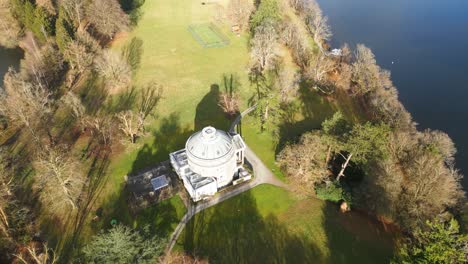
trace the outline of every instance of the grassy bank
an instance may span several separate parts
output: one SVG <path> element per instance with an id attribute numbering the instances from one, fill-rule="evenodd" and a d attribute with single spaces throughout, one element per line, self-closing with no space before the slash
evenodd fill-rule
<path id="1" fill-rule="evenodd" d="M 177 244 L 177 250 L 184 250 L 195 253 L 199 256 L 209 259 L 211 263 L 344 263 L 386 263 L 392 254 L 392 238 L 377 225 L 365 217 L 355 213 L 344 214 L 340 213 L 335 205 L 314 199 L 298 199 L 286 191 L 269 185 L 262 185 L 254 189 L 221 203 L 198 214 L 191 220 Z"/>

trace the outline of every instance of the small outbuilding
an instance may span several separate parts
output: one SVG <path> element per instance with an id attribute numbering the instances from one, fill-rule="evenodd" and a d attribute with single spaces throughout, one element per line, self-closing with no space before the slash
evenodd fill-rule
<path id="1" fill-rule="evenodd" d="M 167 179 L 165 175 L 161 176 L 151 179 L 151 181 L 150 181 L 153 188 L 153 192 L 154 190 L 155 192 L 168 186 L 169 185 L 169 181 Z"/>

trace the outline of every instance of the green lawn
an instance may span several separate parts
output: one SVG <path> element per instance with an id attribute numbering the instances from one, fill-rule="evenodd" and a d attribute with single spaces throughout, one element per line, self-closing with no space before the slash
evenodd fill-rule
<path id="1" fill-rule="evenodd" d="M 141 212 L 137 216 L 134 220 L 133 226 L 142 228 L 147 224 L 152 232 L 163 237 L 169 237 L 178 225 L 180 220 L 186 212 L 186 209 L 180 197 L 178 195 L 169 199 L 157 204 L 150 207 Z"/>
<path id="2" fill-rule="evenodd" d="M 225 46 L 229 44 L 229 40 L 220 31 L 214 24 L 210 23 L 204 23 L 202 24 L 194 24 L 190 25 L 188 29 L 191 33 L 193 37 L 197 40 L 202 47 L 207 48 L 217 47 L 221 47 Z"/>
<path id="3" fill-rule="evenodd" d="M 392 255 L 392 238 L 386 233 L 377 224 L 354 212 L 345 214 L 340 213 L 336 205 L 314 199 L 299 200 L 284 190 L 268 185 L 261 185 L 250 191 L 242 194 L 197 214 L 189 223 L 178 241 L 176 249 L 194 252 L 199 256 L 209 259 L 210 263 L 387 263 Z"/>
<path id="4" fill-rule="evenodd" d="M 169 1 L 161 0 L 145 1 L 141 9 L 143 15 L 138 25 L 127 35 L 117 39 L 112 48 L 119 51 L 135 37 L 142 41 L 142 57 L 138 70 L 134 72 L 133 83 L 138 87 L 154 80 L 164 86 L 163 98 L 155 111 L 157 115 L 148 126 L 148 134 L 134 145 L 127 145 L 125 152 L 112 156 L 106 178 L 106 182 L 99 196 L 97 203 L 103 210 L 102 220 L 85 227 L 81 235 L 84 242 L 101 229 L 109 226 L 110 219 L 116 219 L 120 222 L 133 226 L 153 225 L 172 226 L 183 214 L 183 207 L 179 197 L 169 200 L 171 204 L 161 205 L 147 209 L 135 217 L 130 214 L 128 207 L 128 194 L 124 189 L 124 176 L 167 159 L 170 152 L 183 148 L 186 140 L 193 132 L 207 125 L 227 130 L 230 124 L 217 104 L 217 97 L 220 90 L 224 89 L 224 76 L 233 76 L 237 81 L 242 98 L 248 98 L 251 93 L 247 76 L 247 68 L 249 57 L 247 45 L 248 35 L 244 33 L 239 37 L 229 32 L 229 25 L 216 25 L 229 40 L 229 45 L 216 48 L 202 48 L 188 30 L 189 25 L 210 23 L 214 14 L 215 5 L 201 5 L 201 2 L 188 0 Z M 158 211 L 167 209 L 169 205 L 175 209 L 170 213 L 162 214 Z M 154 232 L 168 234 L 169 232 L 155 230 Z M 88 220 L 94 216 L 90 213 Z"/>

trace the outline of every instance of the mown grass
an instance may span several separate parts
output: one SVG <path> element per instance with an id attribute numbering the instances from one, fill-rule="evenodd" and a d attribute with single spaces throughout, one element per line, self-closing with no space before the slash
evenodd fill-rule
<path id="1" fill-rule="evenodd" d="M 392 237 L 386 233 L 375 223 L 356 213 L 341 214 L 336 205 L 314 199 L 300 199 L 285 190 L 269 185 L 261 185 L 251 190 L 196 215 L 188 224 L 184 232 L 178 240 L 176 249 L 195 253 L 199 256 L 207 259 L 212 263 L 383 263 L 387 262 L 392 254 Z"/>
<path id="2" fill-rule="evenodd" d="M 202 48 L 196 41 L 188 30 L 188 26 L 192 24 L 212 22 L 215 5 L 201 5 L 201 2 L 187 0 L 177 1 L 146 1 L 141 8 L 143 14 L 137 26 L 127 35 L 117 39 L 111 48 L 119 51 L 137 38 L 141 44 L 141 60 L 133 74 L 132 84 L 138 88 L 151 81 L 156 81 L 164 86 L 163 98 L 155 111 L 156 115 L 147 127 L 147 135 L 139 139 L 136 145 L 126 144 L 126 152 L 111 155 L 105 184 L 100 193 L 94 209 L 101 208 L 104 214 L 99 222 L 85 227 L 81 233 L 84 243 L 102 228 L 107 228 L 111 219 L 136 227 L 147 225 L 158 226 L 154 231 L 163 235 L 169 234 L 173 223 L 183 215 L 183 207 L 178 195 L 170 200 L 169 204 L 164 203 L 147 209 L 135 216 L 130 213 L 128 206 L 128 194 L 124 188 L 124 176 L 167 159 L 170 152 L 183 148 L 186 140 L 193 131 L 209 124 L 222 129 L 227 129 L 230 123 L 219 108 L 216 98 L 219 90 L 223 89 L 225 76 L 234 76 L 239 84 L 237 88 L 245 100 L 250 94 L 247 75 L 247 65 L 249 57 L 247 45 L 248 35 L 243 33 L 239 38 L 230 32 L 228 25 L 218 25 L 220 29 L 230 40 L 230 45 L 219 48 Z M 161 205 L 165 212 L 171 206 L 172 213 L 158 214 Z M 88 223 L 94 215 L 91 213 L 88 217 Z"/>

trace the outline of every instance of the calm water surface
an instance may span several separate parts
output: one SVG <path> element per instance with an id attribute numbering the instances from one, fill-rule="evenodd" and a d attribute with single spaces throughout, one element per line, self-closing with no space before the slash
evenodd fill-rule
<path id="1" fill-rule="evenodd" d="M 18 48 L 14 49 L 6 49 L 1 46 L 0 47 L 0 86 L 3 86 L 3 78 L 9 67 L 13 67 L 18 70 L 20 60 L 23 56 L 23 54 L 22 50 Z"/>
<path id="2" fill-rule="evenodd" d="M 464 187 L 468 190 L 468 0 L 317 0 L 329 20 L 334 36 L 331 44 L 336 47 L 346 42 L 353 46 L 358 43 L 363 43 L 372 49 L 376 55 L 379 65 L 392 71 L 392 79 L 399 91 L 401 100 L 419 124 L 420 129 L 430 128 L 442 130 L 448 133 L 455 142 L 458 150 L 457 165 L 466 176 L 464 180 Z"/>

